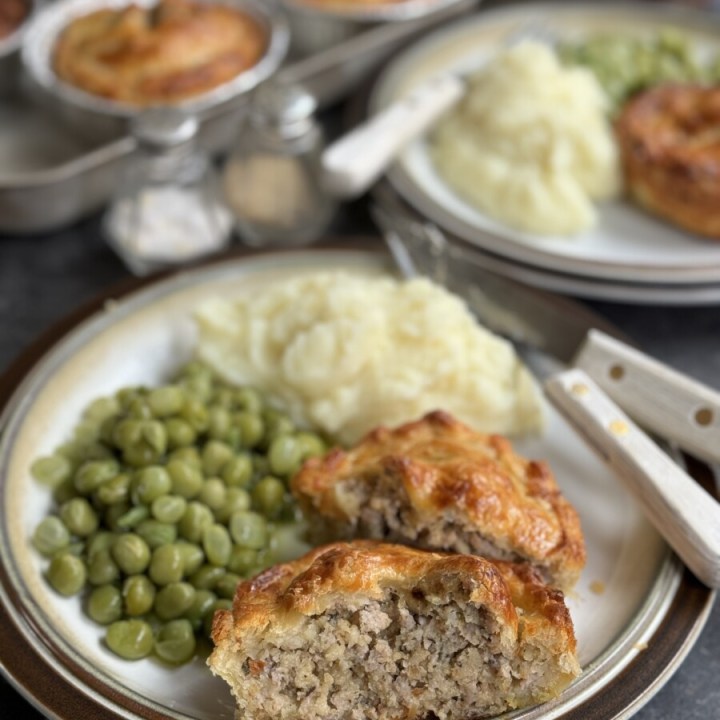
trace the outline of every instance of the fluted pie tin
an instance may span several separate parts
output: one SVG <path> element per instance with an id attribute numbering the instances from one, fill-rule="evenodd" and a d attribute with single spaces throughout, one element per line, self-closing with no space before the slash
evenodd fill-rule
<path id="1" fill-rule="evenodd" d="M 50 108 L 57 117 L 84 137 L 106 142 L 127 132 L 127 120 L 139 112 L 140 108 L 91 94 L 60 80 L 53 69 L 52 56 L 59 35 L 69 23 L 78 18 L 103 8 L 120 9 L 132 4 L 148 7 L 154 6 L 158 0 L 59 0 L 39 11 L 28 25 L 22 49 L 22 62 L 29 78 L 29 89 L 37 101 Z M 265 53 L 257 63 L 231 80 L 209 91 L 175 104 L 200 119 L 241 104 L 246 94 L 277 71 L 285 58 L 289 45 L 289 28 L 285 16 L 274 4 L 259 0 L 197 0 L 235 7 L 253 17 L 267 33 L 268 41 Z"/>

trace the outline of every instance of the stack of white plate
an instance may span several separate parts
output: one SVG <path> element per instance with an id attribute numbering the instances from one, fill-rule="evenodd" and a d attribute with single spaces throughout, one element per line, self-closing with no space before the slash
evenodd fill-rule
<path id="1" fill-rule="evenodd" d="M 421 139 L 411 143 L 388 172 L 384 192 L 391 188 L 406 204 L 410 213 L 414 211 L 440 228 L 453 244 L 484 266 L 531 285 L 558 292 L 594 299 L 636 303 L 679 305 L 720 303 L 720 241 L 693 236 L 643 212 L 629 201 L 617 200 L 599 205 L 599 220 L 594 228 L 572 238 L 538 237 L 506 227 L 459 198 L 437 174 L 429 157 L 427 142 Z M 574 4 L 534 3 L 485 11 L 435 30 L 395 58 L 375 84 L 369 102 L 369 112 L 375 112 L 431 76 L 443 71 L 466 73 L 480 66 L 518 26 L 536 21 L 550 27 L 557 38 L 577 39 L 600 32 L 649 35 L 671 26 L 681 31 L 700 55 L 720 53 L 720 15 L 676 6 L 598 2 Z"/>

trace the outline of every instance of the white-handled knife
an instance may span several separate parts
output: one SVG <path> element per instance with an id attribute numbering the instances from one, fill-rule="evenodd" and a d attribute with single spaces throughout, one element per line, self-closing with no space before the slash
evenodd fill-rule
<path id="1" fill-rule="evenodd" d="M 664 364 L 598 330 L 590 330 L 572 364 L 586 371 L 605 392 L 639 424 L 660 436 L 672 440 L 685 450 L 699 458 L 712 463 L 720 464 L 720 393 L 676 371 Z"/>
<path id="2" fill-rule="evenodd" d="M 720 503 L 691 478 L 634 423 L 583 370 L 575 368 L 551 377 L 545 384 L 546 393 L 552 402 L 611 467 L 643 508 L 647 517 L 696 577 L 711 588 L 720 588 Z"/>

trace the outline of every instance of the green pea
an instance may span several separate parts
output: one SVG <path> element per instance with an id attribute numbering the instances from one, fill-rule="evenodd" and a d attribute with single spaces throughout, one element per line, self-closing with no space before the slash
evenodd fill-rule
<path id="1" fill-rule="evenodd" d="M 151 625 L 143 620 L 132 619 L 134 620 L 123 620 L 112 623 L 108 628 L 106 635 L 106 642 L 109 649 L 122 658 L 129 660 L 135 660 L 147 657 L 154 649 L 154 637 Z"/>
<path id="2" fill-rule="evenodd" d="M 195 497 L 201 490 L 203 482 L 201 471 L 185 460 L 178 458 L 174 458 L 168 462 L 166 468 L 171 480 L 171 490 L 172 494 L 188 499 Z"/>
<path id="3" fill-rule="evenodd" d="M 168 470 L 160 466 L 150 466 L 144 468 L 136 473 L 132 479 L 131 484 L 131 497 L 135 503 L 151 504 L 155 499 L 170 492 L 172 488 L 172 479 Z"/>
<path id="4" fill-rule="evenodd" d="M 263 447 L 269 448 L 273 441 L 280 436 L 293 433 L 295 429 L 294 425 L 289 417 L 277 411 L 268 409 L 264 412 L 265 432 L 262 444 Z"/>
<path id="5" fill-rule="evenodd" d="M 232 409 L 236 403 L 235 391 L 231 388 L 227 386 L 216 386 L 213 392 L 212 397 L 213 407 L 219 407 L 226 410 Z"/>
<path id="6" fill-rule="evenodd" d="M 121 571 L 127 575 L 137 574 L 145 571 L 151 561 L 151 551 L 146 541 L 136 533 L 126 533 L 117 537 L 112 547 L 111 554 Z"/>
<path id="7" fill-rule="evenodd" d="M 219 478 L 214 477 L 208 479 L 204 482 L 200 492 L 197 497 L 198 501 L 208 506 L 214 512 L 223 507 L 227 500 L 227 488 L 224 482 Z"/>
<path id="8" fill-rule="evenodd" d="M 253 549 L 262 549 L 268 544 L 268 530 L 265 518 L 257 513 L 250 511 L 237 511 L 230 517 L 229 529 L 231 537 L 236 544 L 242 547 Z"/>
<path id="9" fill-rule="evenodd" d="M 237 574 L 228 572 L 218 579 L 218 580 L 214 587 L 215 591 L 220 598 L 232 599 L 234 597 L 237 586 L 241 580 L 241 577 Z"/>
<path id="10" fill-rule="evenodd" d="M 147 401 L 154 416 L 160 418 L 168 417 L 179 413 L 183 407 L 186 399 L 184 393 L 178 386 L 170 385 L 162 387 L 156 388 L 150 391 Z"/>
<path id="11" fill-rule="evenodd" d="M 168 448 L 175 449 L 191 446 L 197 440 L 197 433 L 191 424 L 180 418 L 169 418 L 165 424 Z"/>
<path id="12" fill-rule="evenodd" d="M 119 531 L 123 529 L 118 525 L 118 521 L 126 515 L 130 511 L 131 507 L 128 503 L 123 502 L 109 506 L 104 512 L 103 517 L 104 525 L 112 531 Z"/>
<path id="13" fill-rule="evenodd" d="M 176 619 L 169 622 L 160 628 L 155 643 L 155 653 L 159 658 L 168 663 L 176 665 L 182 664 L 190 660 L 196 652 L 196 640 L 191 623 L 186 619 Z"/>
<path id="14" fill-rule="evenodd" d="M 124 514 L 117 518 L 116 525 L 118 529 L 126 530 L 133 529 L 137 526 L 149 516 L 150 512 L 148 507 L 144 505 L 140 505 L 129 508 Z"/>
<path id="15" fill-rule="evenodd" d="M 189 582 L 174 582 L 166 585 L 158 590 L 153 607 L 156 614 L 162 620 L 169 620 L 181 617 L 189 610 L 192 605 L 195 594 L 195 589 Z"/>
<path id="16" fill-rule="evenodd" d="M 98 586 L 109 584 L 114 582 L 120 578 L 120 570 L 109 549 L 96 549 L 92 554 L 88 554 L 87 567 L 87 577 L 88 581 L 91 585 Z"/>
<path id="17" fill-rule="evenodd" d="M 188 398 L 185 403 L 180 413 L 181 418 L 189 423 L 196 432 L 201 433 L 206 431 L 208 426 L 208 413 L 206 408 L 200 400 L 193 398 Z"/>
<path id="18" fill-rule="evenodd" d="M 252 479 L 253 465 L 251 457 L 246 452 L 235 456 L 225 463 L 221 471 L 221 476 L 228 487 L 247 487 Z"/>
<path id="19" fill-rule="evenodd" d="M 238 545 L 234 545 L 231 552 L 230 558 L 227 564 L 227 570 L 238 575 L 246 576 L 250 570 L 256 567 L 258 562 L 258 554 L 257 550 L 244 547 Z"/>
<path id="20" fill-rule="evenodd" d="M 134 617 L 145 615 L 151 610 L 154 604 L 156 595 L 156 589 L 154 584 L 144 575 L 137 574 L 127 577 L 123 584 L 122 592 L 125 611 L 129 616 Z"/>
<path id="21" fill-rule="evenodd" d="M 237 487 L 228 487 L 226 494 L 226 501 L 223 506 L 214 511 L 216 520 L 226 525 L 232 513 L 238 510 L 250 510 L 251 502 L 250 494 L 244 489 Z"/>
<path id="22" fill-rule="evenodd" d="M 88 537 L 86 550 L 88 558 L 92 558 L 95 553 L 104 550 L 110 551 L 115 539 L 115 534 L 107 530 L 99 530 Z"/>
<path id="23" fill-rule="evenodd" d="M 210 438 L 221 441 L 227 438 L 231 425 L 231 415 L 229 411 L 222 407 L 213 406 L 209 409 L 208 420 L 208 428 L 207 433 Z"/>
<path id="24" fill-rule="evenodd" d="M 189 502 L 185 513 L 178 524 L 178 529 L 181 537 L 191 542 L 198 543 L 202 540 L 204 529 L 214 523 L 214 517 L 211 510 L 207 506 L 195 501 Z"/>
<path id="25" fill-rule="evenodd" d="M 268 459 L 271 471 L 275 474 L 281 476 L 286 477 L 297 471 L 302 460 L 302 448 L 293 435 L 286 434 L 276 437 L 272 442 L 268 450 Z"/>
<path id="26" fill-rule="evenodd" d="M 285 496 L 285 486 L 279 479 L 271 476 L 266 476 L 260 480 L 253 490 L 252 495 L 253 506 L 267 517 L 273 518 L 278 516 L 282 510 Z"/>
<path id="27" fill-rule="evenodd" d="M 136 387 L 126 387 L 118 390 L 115 394 L 115 398 L 120 406 L 120 410 L 126 410 L 133 399 L 140 396 L 140 389 Z"/>
<path id="28" fill-rule="evenodd" d="M 233 451 L 231 447 L 225 443 L 215 440 L 210 440 L 205 445 L 202 452 L 202 459 L 203 471 L 206 476 L 215 476 L 219 475 L 223 467 L 233 456 Z"/>
<path id="29" fill-rule="evenodd" d="M 108 625 L 118 620 L 122 617 L 123 604 L 120 590 L 113 585 L 107 584 L 94 588 L 88 598 L 86 611 L 89 617 L 99 624 Z"/>
<path id="30" fill-rule="evenodd" d="M 130 401 L 126 409 L 126 413 L 132 418 L 143 420 L 149 420 L 152 416 L 152 412 L 145 396 L 137 396 Z"/>
<path id="31" fill-rule="evenodd" d="M 49 557 L 59 551 L 68 547 L 70 543 L 70 532 L 61 520 L 55 516 L 49 516 L 41 521 L 36 528 L 33 534 L 32 541 L 34 547 L 42 554 Z"/>
<path id="32" fill-rule="evenodd" d="M 172 543 L 177 539 L 177 529 L 175 525 L 170 523 L 164 523 L 154 519 L 148 518 L 139 523 L 135 529 L 136 533 L 143 538 L 152 550 L 162 545 Z"/>
<path id="33" fill-rule="evenodd" d="M 123 462 L 135 468 L 140 468 L 152 465 L 158 462 L 161 456 L 156 450 L 145 441 L 142 440 L 135 445 L 125 448 L 122 456 Z"/>
<path id="34" fill-rule="evenodd" d="M 182 563 L 183 556 L 179 547 L 175 543 L 163 545 L 153 549 L 149 567 L 149 578 L 157 585 L 163 586 L 171 583 L 178 582 L 182 579 L 184 570 Z"/>
<path id="35" fill-rule="evenodd" d="M 143 439 L 155 452 L 157 456 L 161 456 L 166 452 L 168 444 L 167 432 L 163 423 L 156 420 L 148 421 L 143 424 L 142 435 Z"/>
<path id="36" fill-rule="evenodd" d="M 120 421 L 115 425 L 113 433 L 113 442 L 115 446 L 121 449 L 129 448 L 135 446 L 141 441 L 143 424 L 138 420 L 128 418 Z"/>
<path id="37" fill-rule="evenodd" d="M 184 378 L 180 383 L 187 396 L 205 405 L 210 399 L 212 395 L 212 377 L 205 375 L 196 375 L 196 376 Z"/>
<path id="38" fill-rule="evenodd" d="M 200 360 L 191 360 L 182 367 L 178 374 L 179 377 L 205 376 L 212 377 L 213 373 L 209 367 Z"/>
<path id="39" fill-rule="evenodd" d="M 83 420 L 74 428 L 73 435 L 73 441 L 81 445 L 89 445 L 99 440 L 100 423 L 88 420 Z"/>
<path id="40" fill-rule="evenodd" d="M 86 582 L 87 574 L 85 565 L 79 557 L 67 552 L 62 552 L 55 555 L 50 562 L 47 572 L 47 579 L 51 586 L 60 594 L 66 596 L 71 596 L 77 594 L 84 588 Z"/>
<path id="41" fill-rule="evenodd" d="M 260 415 L 245 411 L 242 411 L 235 414 L 233 419 L 234 425 L 240 432 L 240 442 L 242 446 L 249 449 L 257 446 L 262 439 L 265 433 L 265 425 Z"/>
<path id="42" fill-rule="evenodd" d="M 185 576 L 190 576 L 200 568 L 205 561 L 205 556 L 203 551 L 199 546 L 186 541 L 179 540 L 176 544 L 181 553 L 182 559 L 183 572 Z"/>
<path id="43" fill-rule="evenodd" d="M 295 437 L 296 441 L 299 445 L 302 459 L 304 460 L 310 457 L 319 457 L 323 455 L 327 452 L 327 446 L 321 437 L 313 433 L 305 432 L 300 432 Z"/>
<path id="44" fill-rule="evenodd" d="M 224 567 L 229 560 L 232 548 L 232 541 L 227 528 L 219 524 L 212 524 L 205 529 L 203 533 L 202 543 L 206 558 L 210 564 Z"/>
<path id="45" fill-rule="evenodd" d="M 130 479 L 129 475 L 123 473 L 116 476 L 100 485 L 95 492 L 94 497 L 97 503 L 103 505 L 108 506 L 126 502 L 129 498 Z"/>
<path id="46" fill-rule="evenodd" d="M 187 508 L 187 501 L 184 497 L 177 495 L 164 495 L 157 498 L 152 502 L 151 511 L 154 518 L 163 523 L 177 523 L 183 516 Z"/>
<path id="47" fill-rule="evenodd" d="M 67 501 L 60 507 L 59 512 L 60 518 L 71 534 L 81 537 L 87 536 L 93 533 L 98 528 L 99 520 L 95 512 L 88 501 L 84 498 L 77 497 Z"/>
<path id="48" fill-rule="evenodd" d="M 90 403 L 83 412 L 83 417 L 100 423 L 109 418 L 111 418 L 120 411 L 120 403 L 116 397 L 100 397 Z"/>
<path id="49" fill-rule="evenodd" d="M 78 497 L 78 493 L 71 478 L 63 481 L 53 488 L 52 496 L 54 501 L 57 505 L 61 505 L 74 498 Z"/>
<path id="50" fill-rule="evenodd" d="M 202 626 L 203 621 L 206 614 L 212 605 L 217 599 L 216 594 L 210 590 L 206 589 L 199 589 L 195 591 L 193 602 L 183 616 L 189 621 L 195 631 L 199 630 Z"/>
<path id="51" fill-rule="evenodd" d="M 115 477 L 118 473 L 118 465 L 116 461 L 112 460 L 106 460 L 102 461 L 93 461 L 87 462 L 80 466 L 74 477 L 74 483 L 77 490 L 84 495 L 88 495 L 95 491 L 104 483 Z"/>
<path id="52" fill-rule="evenodd" d="M 30 470 L 32 475 L 37 481 L 46 486 L 52 488 L 56 488 L 61 484 L 71 478 L 72 470 L 72 464 L 68 458 L 58 454 L 54 454 L 48 456 L 39 458 L 32 463 Z"/>
<path id="53" fill-rule="evenodd" d="M 189 578 L 191 584 L 198 590 L 202 589 L 209 590 L 213 589 L 218 581 L 225 573 L 225 569 L 218 566 L 205 564 L 194 573 Z"/>
<path id="54" fill-rule="evenodd" d="M 262 397 L 258 391 L 252 388 L 246 387 L 236 389 L 235 398 L 236 405 L 243 410 L 247 411 L 252 414 L 257 415 L 261 413 L 264 407 L 264 403 Z"/>
<path id="55" fill-rule="evenodd" d="M 179 460 L 184 463 L 188 464 L 198 471 L 202 471 L 202 463 L 199 451 L 197 447 L 193 446 L 191 447 L 183 447 L 173 450 L 168 458 L 168 461 Z"/>

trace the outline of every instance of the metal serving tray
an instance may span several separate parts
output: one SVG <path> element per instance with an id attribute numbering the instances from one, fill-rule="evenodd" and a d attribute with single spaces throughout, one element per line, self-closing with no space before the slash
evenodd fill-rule
<path id="1" fill-rule="evenodd" d="M 53 115 L 45 112 L 27 83 L 20 83 L 14 94 L 0 101 L 0 233 L 7 235 L 30 235 L 53 231 L 68 225 L 101 208 L 111 195 L 123 163 L 131 156 L 135 148 L 133 139 L 125 135 L 101 144 L 76 134 L 58 122 Z M 412 20 L 376 25 L 338 44 L 305 57 L 291 56 L 278 74 L 280 78 L 303 84 L 317 99 L 322 109 L 345 98 L 377 67 L 398 48 L 431 27 L 474 9 L 481 0 L 458 0 L 454 3 L 442 5 L 436 13 Z M 207 114 L 201 126 L 200 141 L 211 151 L 221 154 L 231 146 L 243 114 L 244 103 L 230 109 Z"/>

